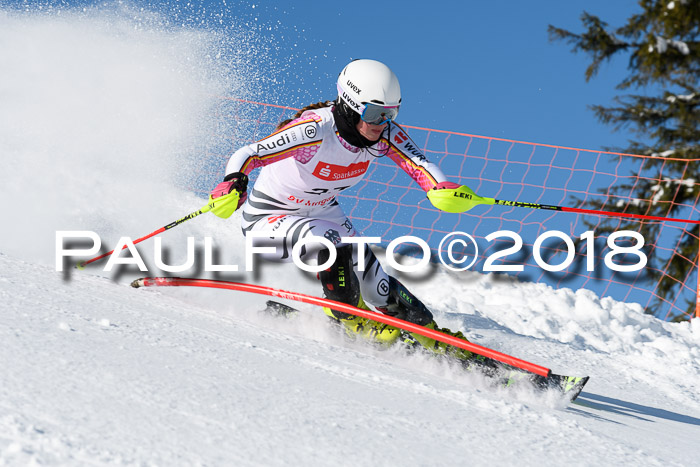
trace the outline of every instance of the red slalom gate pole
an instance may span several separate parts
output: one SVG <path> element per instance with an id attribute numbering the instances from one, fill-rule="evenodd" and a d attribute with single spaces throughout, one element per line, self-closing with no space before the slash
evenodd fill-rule
<path id="1" fill-rule="evenodd" d="M 339 302 L 290 291 L 281 290 L 259 285 L 206 279 L 192 279 L 173 277 L 148 277 L 134 280 L 131 285 L 136 288 L 158 286 L 186 286 L 215 288 L 247 292 L 287 299 L 319 306 L 325 306 L 357 316 L 379 322 L 425 336 L 442 342 L 501 362 L 544 377 L 549 377 L 551 373 L 550 369 L 517 358 L 422 326 L 389 316 L 361 309 Z"/>

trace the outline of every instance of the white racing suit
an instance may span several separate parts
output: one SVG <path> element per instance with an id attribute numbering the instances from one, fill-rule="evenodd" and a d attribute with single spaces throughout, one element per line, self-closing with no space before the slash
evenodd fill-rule
<path id="1" fill-rule="evenodd" d="M 226 167 L 226 174 L 241 172 L 249 174 L 254 168 L 263 167 L 242 208 L 242 228 L 245 234 L 252 231 L 285 235 L 281 238 L 271 238 L 262 242 L 256 240 L 255 245 L 276 246 L 276 253 L 262 256 L 275 260 L 292 261 L 292 246 L 307 235 L 322 236 L 338 246 L 340 238 L 359 235 L 336 200 L 336 196 L 361 181 L 375 157 L 386 155 L 396 163 L 426 191 L 447 179 L 438 167 L 428 161 L 402 128 L 390 121 L 378 142 L 370 148 L 353 147 L 339 136 L 331 109 L 327 107 L 306 112 L 275 133 L 257 142 L 244 146 L 233 154 Z M 387 303 L 389 292 L 389 278 L 369 248 L 365 248 L 365 271 L 359 271 L 357 265 L 358 253 L 354 248 L 353 261 L 362 296 L 369 304 L 380 307 Z M 318 251 L 312 247 L 301 249 L 301 260 L 308 264 L 310 259 L 316 259 Z"/>

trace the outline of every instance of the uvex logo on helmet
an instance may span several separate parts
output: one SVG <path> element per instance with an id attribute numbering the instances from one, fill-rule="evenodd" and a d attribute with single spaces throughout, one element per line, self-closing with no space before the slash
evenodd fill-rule
<path id="1" fill-rule="evenodd" d="M 371 103 L 375 105 L 398 108 L 401 104 L 401 93 L 398 79 L 391 69 L 384 64 L 375 60 L 362 59 L 353 61 L 344 68 L 338 77 L 337 84 L 339 98 L 356 112 L 361 114 L 366 104 Z"/>
<path id="2" fill-rule="evenodd" d="M 361 104 L 355 102 L 352 98 L 347 92 L 343 91 L 342 97 L 353 109 L 359 113 L 361 110 Z"/>
<path id="3" fill-rule="evenodd" d="M 356 92 L 359 96 L 361 93 L 361 91 L 359 87 L 354 84 L 349 80 L 348 79 L 347 84 L 354 92 Z"/>

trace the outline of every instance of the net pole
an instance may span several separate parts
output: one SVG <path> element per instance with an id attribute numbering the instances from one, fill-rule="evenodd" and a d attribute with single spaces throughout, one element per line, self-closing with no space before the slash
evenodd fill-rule
<path id="1" fill-rule="evenodd" d="M 697 260 L 697 265 L 696 265 L 698 277 L 697 282 L 698 280 L 696 291 L 696 308 L 695 317 L 700 319 L 700 235 L 698 242 L 699 244 Z"/>

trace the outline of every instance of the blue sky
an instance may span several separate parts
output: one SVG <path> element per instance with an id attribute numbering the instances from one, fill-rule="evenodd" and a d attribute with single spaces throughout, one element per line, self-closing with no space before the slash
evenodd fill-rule
<path id="1" fill-rule="evenodd" d="M 169 18 L 173 26 L 222 29 L 233 34 L 241 32 L 256 38 L 241 44 L 242 49 L 253 47 L 248 58 L 273 82 L 250 88 L 246 97 L 272 103 L 298 107 L 309 103 L 336 97 L 335 80 L 340 70 L 353 58 L 372 58 L 385 62 L 396 72 L 402 85 L 403 104 L 398 121 L 404 124 L 487 136 L 591 149 L 610 147 L 625 148 L 631 135 L 598 123 L 588 106 L 594 104 L 609 105 L 617 92 L 614 87 L 627 75 L 627 57 L 619 57 L 603 65 L 597 77 L 586 84 L 583 73 L 590 60 L 584 54 L 573 54 L 566 43 L 549 41 L 547 31 L 549 24 L 582 33 L 580 17 L 584 10 L 599 17 L 614 27 L 622 26 L 630 15 L 640 10 L 636 0 L 500 1 L 382 1 L 325 2 L 306 0 L 287 1 L 189 0 L 97 2 L 81 0 L 59 1 L 11 0 L 4 4 L 36 9 L 36 5 L 78 8 L 119 4 L 157 12 Z"/>
<path id="2" fill-rule="evenodd" d="M 229 11 L 241 22 L 260 26 L 262 34 L 274 38 L 277 47 L 276 60 L 290 65 L 280 77 L 283 83 L 271 99 L 277 103 L 295 106 L 334 96 L 334 79 L 347 61 L 356 58 L 373 58 L 387 63 L 400 78 L 404 102 L 399 119 L 404 124 L 519 140 L 595 149 L 607 146 L 625 147 L 630 135 L 600 124 L 588 108 L 590 104 L 609 104 L 617 92 L 615 87 L 627 73 L 627 56 L 605 64 L 598 76 L 586 84 L 583 73 L 589 62 L 585 55 L 571 53 L 569 45 L 561 42 L 548 42 L 547 26 L 551 24 L 581 33 L 580 15 L 585 10 L 600 17 L 614 27 L 621 26 L 632 13 L 639 10 L 636 0 L 539 1 L 535 2 L 438 1 L 426 2 L 316 2 L 303 0 L 294 2 L 262 2 L 254 5 L 248 2 L 228 2 Z"/>

